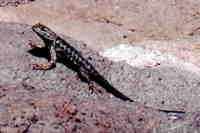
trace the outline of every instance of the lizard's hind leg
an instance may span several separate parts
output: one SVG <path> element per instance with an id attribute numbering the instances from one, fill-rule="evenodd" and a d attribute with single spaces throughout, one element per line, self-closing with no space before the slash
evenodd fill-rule
<path id="1" fill-rule="evenodd" d="M 87 83 L 89 88 L 89 90 L 91 93 L 92 95 L 94 92 L 95 89 L 96 91 L 102 93 L 102 89 L 97 87 L 95 84 L 95 82 L 91 80 L 89 76 L 86 72 L 82 71 L 79 71 L 78 74 L 78 76 L 82 81 Z"/>
<path id="2" fill-rule="evenodd" d="M 91 93 L 91 95 L 94 91 L 93 83 L 91 83 L 91 82 L 88 75 L 83 71 L 79 70 L 81 71 L 78 71 L 78 77 L 79 77 L 81 81 L 86 82 L 88 84 L 89 90 Z"/>

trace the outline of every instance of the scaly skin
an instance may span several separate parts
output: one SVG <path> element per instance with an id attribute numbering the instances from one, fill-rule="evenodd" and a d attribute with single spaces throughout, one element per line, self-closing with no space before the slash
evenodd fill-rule
<path id="1" fill-rule="evenodd" d="M 31 47 L 36 48 L 34 47 L 41 48 L 47 48 L 49 52 L 50 56 L 49 62 L 46 64 L 35 64 L 34 63 L 33 68 L 38 70 L 47 70 L 52 68 L 56 66 L 57 59 L 61 59 L 65 62 L 66 62 L 71 65 L 78 74 L 84 81 L 88 83 L 90 89 L 94 89 L 94 85 L 93 81 L 97 82 L 100 85 L 115 96 L 121 99 L 121 100 L 133 102 L 133 100 L 129 98 L 120 92 L 109 83 L 104 77 L 99 74 L 93 66 L 93 65 L 88 62 L 81 54 L 79 51 L 78 51 L 68 43 L 57 35 L 57 34 L 50 29 L 44 25 L 43 25 L 39 23 L 32 26 L 32 30 L 44 41 L 44 44 L 40 45 L 32 44 L 30 42 Z"/>

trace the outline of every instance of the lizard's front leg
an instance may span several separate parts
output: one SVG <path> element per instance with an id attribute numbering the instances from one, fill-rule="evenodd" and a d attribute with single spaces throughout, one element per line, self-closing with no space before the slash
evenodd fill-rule
<path id="1" fill-rule="evenodd" d="M 50 57 L 50 59 L 48 63 L 44 64 L 33 64 L 32 67 L 34 70 L 48 70 L 56 66 L 56 60 L 57 56 L 56 58 L 56 52 L 54 46 L 55 45 L 51 45 L 49 49 Z M 36 44 L 30 44 L 32 47 L 37 48 L 43 48 L 46 46 L 43 46 L 39 44 L 40 45 Z"/>

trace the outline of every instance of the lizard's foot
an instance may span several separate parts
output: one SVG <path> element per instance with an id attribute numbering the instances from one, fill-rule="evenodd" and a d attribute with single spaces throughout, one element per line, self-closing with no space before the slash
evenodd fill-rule
<path id="1" fill-rule="evenodd" d="M 89 83 L 88 85 L 90 93 L 93 94 L 94 92 L 94 84 L 93 83 Z"/>
<path id="2" fill-rule="evenodd" d="M 46 46 L 43 44 L 37 44 L 33 43 L 30 39 L 28 45 L 32 48 L 44 48 Z"/>
<path id="3" fill-rule="evenodd" d="M 95 83 L 89 83 L 88 87 L 89 85 L 89 90 L 91 93 L 92 95 L 94 91 L 94 88 L 97 92 L 102 93 L 102 89 L 98 88 L 93 84 Z"/>
<path id="4" fill-rule="evenodd" d="M 48 70 L 52 68 L 54 66 L 50 63 L 46 64 L 33 64 L 32 67 L 33 70 Z"/>

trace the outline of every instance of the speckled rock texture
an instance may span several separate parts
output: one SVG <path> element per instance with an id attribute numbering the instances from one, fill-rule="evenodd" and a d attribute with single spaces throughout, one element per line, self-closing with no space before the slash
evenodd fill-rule
<path id="1" fill-rule="evenodd" d="M 116 98 L 104 91 L 101 93 L 95 92 L 92 95 L 88 89 L 88 85 L 77 78 L 77 74 L 61 63 L 58 63 L 56 68 L 48 71 L 38 71 L 32 70 L 31 64 L 36 63 L 46 62 L 46 52 L 38 50 L 32 50 L 27 43 L 31 40 L 35 43 L 42 43 L 40 39 L 33 33 L 28 25 L 9 23 L 0 23 L 0 133 L 7 133 L 80 133 L 140 133 L 165 133 L 169 132 L 178 133 L 199 132 L 199 119 L 200 113 L 196 111 L 193 113 L 180 114 L 182 115 L 167 114 L 156 110 L 157 106 L 148 107 L 141 103 L 131 103 L 122 101 Z M 114 63 L 105 58 L 101 57 L 98 53 L 88 48 L 86 44 L 61 35 L 64 39 L 69 41 L 71 45 L 77 48 L 96 68 L 99 72 L 117 88 L 122 92 L 131 98 L 139 101 L 136 95 L 140 88 L 144 88 L 150 85 L 150 81 L 157 81 L 149 87 L 160 86 L 160 93 L 162 93 L 162 83 L 158 84 L 157 82 L 165 82 L 164 78 L 159 79 L 158 77 L 166 77 L 170 75 L 168 71 L 172 69 L 166 69 L 166 75 L 161 73 L 163 69 L 140 69 L 132 67 L 123 62 Z M 172 79 L 168 83 L 170 85 L 174 78 L 168 77 Z M 173 73 L 180 73 L 174 70 Z M 97 85 L 98 88 L 102 87 Z M 131 79 L 135 81 L 133 83 Z"/>

